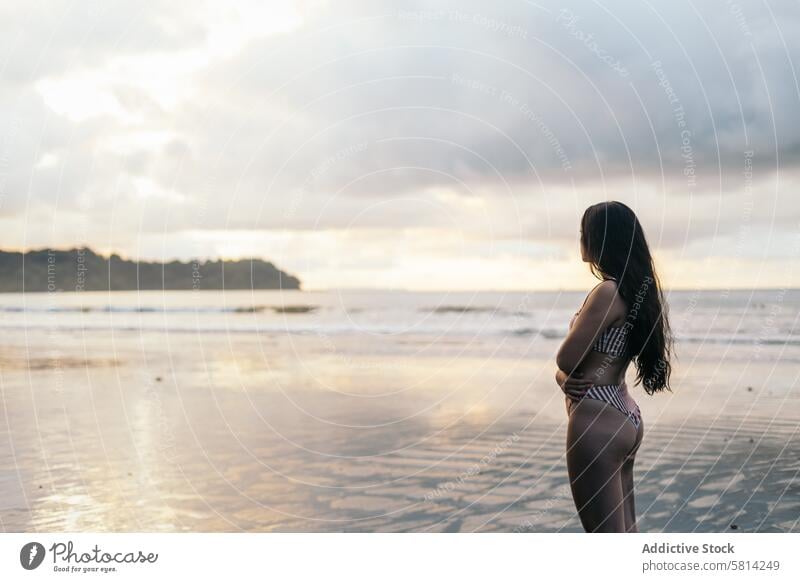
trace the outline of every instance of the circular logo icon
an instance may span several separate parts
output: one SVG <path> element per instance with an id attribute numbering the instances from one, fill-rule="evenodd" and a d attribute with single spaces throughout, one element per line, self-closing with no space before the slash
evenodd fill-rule
<path id="1" fill-rule="evenodd" d="M 45 555 L 45 549 L 43 545 L 37 542 L 30 542 L 23 546 L 20 552 L 20 562 L 23 568 L 27 570 L 32 570 L 38 567 L 43 562 Z"/>

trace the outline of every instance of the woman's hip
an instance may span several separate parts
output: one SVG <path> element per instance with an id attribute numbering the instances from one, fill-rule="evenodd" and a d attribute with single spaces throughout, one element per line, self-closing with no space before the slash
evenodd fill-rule
<path id="1" fill-rule="evenodd" d="M 609 456 L 623 460 L 635 454 L 643 440 L 644 426 L 639 416 L 637 423 L 627 414 L 605 401 L 586 397 L 570 405 L 567 439 L 568 450 L 572 448 L 580 449 L 584 454 Z"/>

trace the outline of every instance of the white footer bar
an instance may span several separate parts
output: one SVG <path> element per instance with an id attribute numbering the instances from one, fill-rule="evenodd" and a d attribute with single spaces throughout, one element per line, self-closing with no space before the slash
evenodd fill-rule
<path id="1" fill-rule="evenodd" d="M 521 579 L 530 580 L 687 580 L 800 580 L 800 534 L 646 534 L 630 535 L 540 534 L 79 534 L 0 534 L 0 580 L 94 579 L 117 580 L 182 580 L 218 578 L 233 580 L 323 580 L 352 582 L 454 580 L 459 582 Z"/>

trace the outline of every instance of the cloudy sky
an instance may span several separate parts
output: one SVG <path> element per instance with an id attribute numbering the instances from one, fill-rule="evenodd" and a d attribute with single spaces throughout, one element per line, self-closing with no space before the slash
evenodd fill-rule
<path id="1" fill-rule="evenodd" d="M 0 1 L 0 240 L 4 249 L 87 246 L 134 258 L 263 257 L 300 276 L 307 288 L 374 287 L 429 289 L 510 289 L 581 288 L 591 282 L 577 252 L 578 221 L 585 206 L 604 199 L 624 200 L 640 214 L 668 285 L 675 287 L 800 286 L 800 5 L 795 1 L 754 0 L 529 2 L 524 0 L 397 2 L 375 0 L 230 2 L 230 1 Z"/>

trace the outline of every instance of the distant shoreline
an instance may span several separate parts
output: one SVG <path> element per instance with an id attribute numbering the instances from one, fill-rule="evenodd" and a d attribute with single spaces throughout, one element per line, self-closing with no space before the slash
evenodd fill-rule
<path id="1" fill-rule="evenodd" d="M 270 262 L 259 259 L 247 259 L 232 261 L 214 260 L 182 262 L 176 261 L 165 263 L 127 260 L 115 255 L 104 257 L 87 248 L 76 248 L 68 250 L 43 249 L 24 252 L 0 252 L 0 293 L 57 293 L 104 291 L 161 291 L 240 290 L 300 290 L 302 284 L 298 278 L 279 269 Z"/>

